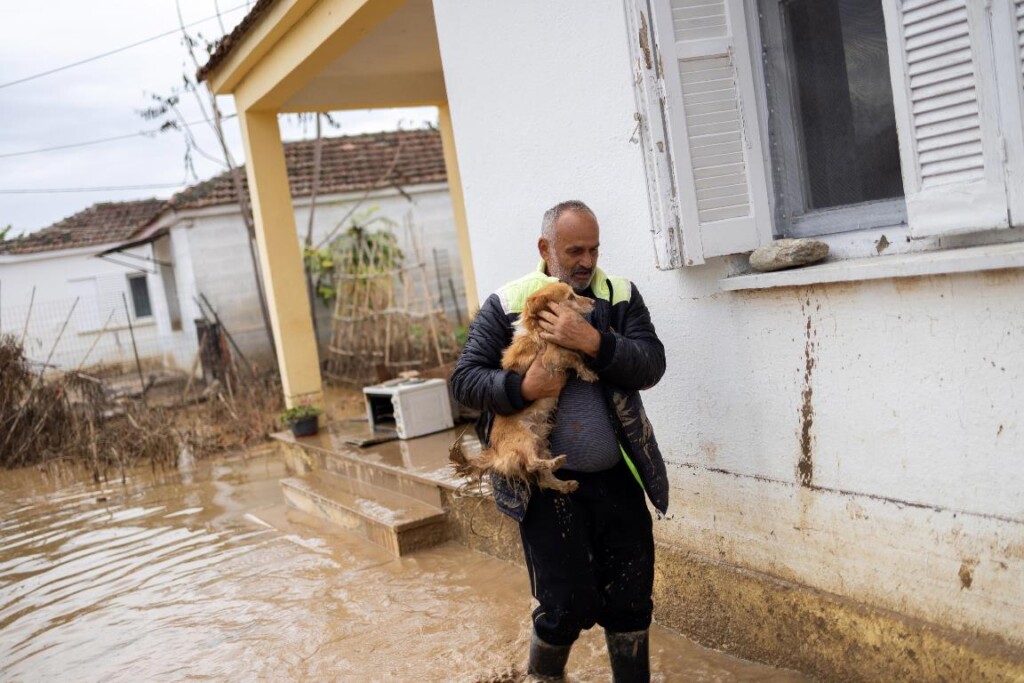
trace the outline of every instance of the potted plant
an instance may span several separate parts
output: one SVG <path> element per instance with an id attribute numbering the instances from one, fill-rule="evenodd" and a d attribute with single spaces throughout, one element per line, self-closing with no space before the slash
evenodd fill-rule
<path id="1" fill-rule="evenodd" d="M 281 421 L 286 424 L 296 437 L 313 435 L 318 432 L 318 418 L 323 412 L 321 409 L 311 405 L 300 405 L 286 409 L 281 415 Z"/>

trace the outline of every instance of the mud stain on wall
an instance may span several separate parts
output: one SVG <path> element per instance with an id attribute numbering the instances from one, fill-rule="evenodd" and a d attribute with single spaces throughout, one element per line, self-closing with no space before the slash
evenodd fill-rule
<path id="1" fill-rule="evenodd" d="M 797 466 L 797 477 L 801 486 L 808 487 L 813 487 L 813 438 L 812 429 L 814 420 L 813 387 L 811 382 L 816 363 L 816 332 L 814 328 L 810 309 L 810 300 L 808 299 L 801 303 L 801 308 L 806 316 L 804 358 L 803 388 L 801 394 L 802 398 L 800 410 L 800 454 Z"/>
<path id="2" fill-rule="evenodd" d="M 978 565 L 978 560 L 974 559 L 967 559 L 962 562 L 958 572 L 958 576 L 960 581 L 961 590 L 972 588 L 974 568 Z"/>
<path id="3" fill-rule="evenodd" d="M 961 632 L 832 594 L 696 555 L 659 542 L 655 581 L 655 618 L 658 623 L 678 631 L 708 647 L 746 658 L 801 671 L 822 682 L 926 681 L 1020 683 L 1024 674 L 1024 651 L 998 637 Z"/>

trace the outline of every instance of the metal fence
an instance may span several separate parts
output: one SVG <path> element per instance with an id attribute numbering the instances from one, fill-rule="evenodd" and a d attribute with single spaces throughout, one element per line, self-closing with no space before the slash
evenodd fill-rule
<path id="1" fill-rule="evenodd" d="M 33 363 L 49 372 L 90 369 L 114 372 L 134 371 L 138 368 L 189 371 L 198 350 L 193 331 L 170 329 L 170 324 L 159 326 L 154 315 L 143 307 L 138 312 L 130 296 L 122 294 L 100 301 L 78 298 L 40 301 L 33 297 L 13 305 L 5 301 L 0 309 L 0 333 L 12 336 L 22 342 L 26 355 Z"/>

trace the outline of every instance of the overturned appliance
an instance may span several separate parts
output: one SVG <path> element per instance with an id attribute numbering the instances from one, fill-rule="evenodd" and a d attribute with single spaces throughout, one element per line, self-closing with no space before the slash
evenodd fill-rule
<path id="1" fill-rule="evenodd" d="M 409 378 L 392 380 L 363 388 L 368 421 L 372 430 L 394 430 L 400 439 L 409 439 L 454 427 L 447 382 L 442 379 Z"/>

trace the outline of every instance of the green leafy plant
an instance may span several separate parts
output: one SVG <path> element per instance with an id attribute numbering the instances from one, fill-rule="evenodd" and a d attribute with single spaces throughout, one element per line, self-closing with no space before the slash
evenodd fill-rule
<path id="1" fill-rule="evenodd" d="M 281 421 L 286 424 L 290 424 L 306 418 L 318 417 L 323 413 L 322 409 L 312 405 L 301 405 L 294 406 L 283 411 L 280 416 Z"/>
<path id="2" fill-rule="evenodd" d="M 348 297 L 363 293 L 362 288 L 379 289 L 383 281 L 355 283 L 352 278 L 371 278 L 377 274 L 385 274 L 400 269 L 405 257 L 392 230 L 396 224 L 386 217 L 373 215 L 378 211 L 378 207 L 371 207 L 351 217 L 348 228 L 325 246 L 319 248 L 307 247 L 304 251 L 305 262 L 315 284 L 316 295 L 327 304 L 339 296 Z M 339 286 L 338 277 L 345 281 Z"/>

